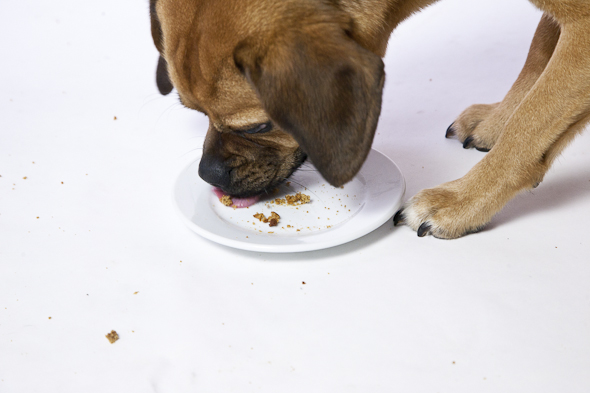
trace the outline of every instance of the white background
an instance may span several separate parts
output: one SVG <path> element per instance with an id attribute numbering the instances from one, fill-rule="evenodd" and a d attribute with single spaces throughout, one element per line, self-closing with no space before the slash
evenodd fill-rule
<path id="1" fill-rule="evenodd" d="M 588 225 L 590 214 L 590 135 L 585 134 L 564 152 L 539 188 L 514 199 L 482 233 L 451 241 L 419 237 L 407 227 L 394 228 L 390 221 L 362 239 L 332 249 L 299 254 L 262 254 L 230 249 L 202 239 L 184 227 L 174 211 L 170 193 L 177 173 L 191 160 L 207 129 L 207 118 L 181 107 L 174 95 L 159 97 L 154 82 L 157 53 L 151 41 L 147 0 L 55 1 L 1 0 L 0 15 L 0 392 L 241 392 L 452 392 L 590 392 L 590 267 Z M 540 14 L 525 0 L 445 0 L 404 23 L 392 36 L 386 60 L 387 76 L 382 115 L 374 145 L 398 164 L 407 179 L 407 198 L 424 188 L 463 176 L 485 153 L 463 149 L 458 141 L 444 139 L 446 127 L 469 104 L 500 101 L 521 69 Z M 114 328 L 122 339 L 112 345 L 103 336 Z"/>

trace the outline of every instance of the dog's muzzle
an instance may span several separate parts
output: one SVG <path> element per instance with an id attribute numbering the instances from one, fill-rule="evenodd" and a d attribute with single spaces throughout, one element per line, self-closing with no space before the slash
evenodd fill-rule
<path id="1" fill-rule="evenodd" d="M 218 155 L 212 154 L 204 153 L 200 161 L 198 173 L 201 178 L 212 185 L 222 189 L 226 189 L 231 185 L 230 168 L 225 163 L 224 159 Z"/>

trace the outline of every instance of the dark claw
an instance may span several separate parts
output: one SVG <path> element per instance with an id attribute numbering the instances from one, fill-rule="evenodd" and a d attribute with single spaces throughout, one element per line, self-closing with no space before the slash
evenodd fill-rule
<path id="1" fill-rule="evenodd" d="M 468 136 L 470 137 L 466 138 L 463 144 L 463 148 L 466 149 L 473 147 L 471 145 L 474 139 L 472 136 Z"/>
<path id="2" fill-rule="evenodd" d="M 393 222 L 394 226 L 398 226 L 399 224 L 403 224 L 405 218 L 403 214 L 403 209 L 401 209 L 397 211 L 393 218 Z"/>
<path id="3" fill-rule="evenodd" d="M 542 182 L 538 182 L 534 184 L 533 187 L 533 188 L 537 188 L 541 183 Z"/>
<path id="4" fill-rule="evenodd" d="M 430 233 L 431 225 L 427 222 L 423 222 L 425 223 L 422 223 L 417 232 L 417 234 L 419 237 L 423 237 Z"/>
<path id="5" fill-rule="evenodd" d="M 454 121 L 447 129 L 446 131 L 445 138 L 450 138 L 455 136 L 455 130 L 453 129 Z"/>
<path id="6" fill-rule="evenodd" d="M 481 152 L 489 152 L 490 150 L 490 149 L 478 147 L 475 147 L 475 149 Z"/>

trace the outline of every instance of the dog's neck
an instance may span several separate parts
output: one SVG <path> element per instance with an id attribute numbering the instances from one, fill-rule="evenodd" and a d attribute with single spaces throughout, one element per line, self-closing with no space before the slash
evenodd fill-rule
<path id="1" fill-rule="evenodd" d="M 382 57 L 385 55 L 388 40 L 390 35 L 397 25 L 413 14 L 434 3 L 439 0 L 332 0 L 333 4 L 351 16 L 355 20 L 353 34 L 355 39 L 367 49 Z"/>

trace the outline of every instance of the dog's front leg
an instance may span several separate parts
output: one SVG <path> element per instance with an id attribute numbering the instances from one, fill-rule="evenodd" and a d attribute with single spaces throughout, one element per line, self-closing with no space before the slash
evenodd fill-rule
<path id="1" fill-rule="evenodd" d="M 533 187 L 540 182 L 553 160 L 572 138 L 589 121 L 590 103 L 590 19 L 579 19 L 560 24 L 561 35 L 550 60 L 539 78 L 505 124 L 502 132 L 492 150 L 473 168 L 463 178 L 421 191 L 407 202 L 394 218 L 396 224 L 405 223 L 417 231 L 420 237 L 429 234 L 441 238 L 456 238 L 482 229 L 503 206 L 519 192 Z"/>
<path id="2" fill-rule="evenodd" d="M 447 129 L 446 138 L 455 137 L 462 143 L 464 148 L 475 148 L 481 151 L 489 151 L 495 144 L 504 128 L 505 124 L 542 74 L 552 56 L 560 35 L 560 29 L 558 24 L 551 15 L 544 14 L 541 19 L 534 35 L 525 64 L 517 79 L 505 97 L 501 102 L 493 104 L 477 104 L 471 106 L 461 113 L 451 126 Z"/>

